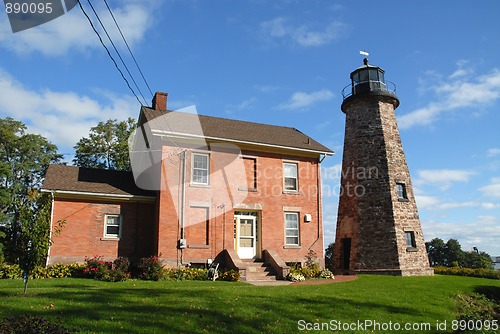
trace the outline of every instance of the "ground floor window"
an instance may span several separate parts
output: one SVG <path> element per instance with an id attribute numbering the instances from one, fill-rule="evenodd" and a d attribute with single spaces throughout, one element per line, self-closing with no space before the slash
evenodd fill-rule
<path id="1" fill-rule="evenodd" d="M 105 215 L 105 237 L 112 238 L 119 238 L 121 233 L 121 215 L 113 214 L 107 214 L 109 215 Z"/>
<path id="2" fill-rule="evenodd" d="M 285 215 L 285 244 L 287 245 L 291 245 L 298 246 L 299 244 L 299 214 L 296 212 L 286 212 Z"/>

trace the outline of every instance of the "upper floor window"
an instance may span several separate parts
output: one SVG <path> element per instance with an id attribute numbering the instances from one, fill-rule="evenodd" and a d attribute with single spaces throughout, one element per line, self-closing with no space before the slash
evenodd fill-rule
<path id="1" fill-rule="evenodd" d="M 406 242 L 406 246 L 409 248 L 416 248 L 416 244 L 415 235 L 413 231 L 406 231 L 405 234 Z"/>
<path id="2" fill-rule="evenodd" d="M 298 168 L 297 163 L 284 163 L 283 165 L 284 183 L 284 190 L 287 191 L 298 191 Z"/>
<path id="3" fill-rule="evenodd" d="M 192 184 L 209 185 L 209 154 L 193 153 L 192 158 Z"/>
<path id="4" fill-rule="evenodd" d="M 104 236 L 108 238 L 119 238 L 121 233 L 121 216 L 116 214 L 108 214 L 110 215 L 105 215 L 105 234 Z"/>
<path id="5" fill-rule="evenodd" d="M 396 189 L 397 195 L 399 200 L 406 200 L 408 199 L 407 195 L 406 188 L 405 184 L 401 182 L 397 182 L 396 185 Z"/>

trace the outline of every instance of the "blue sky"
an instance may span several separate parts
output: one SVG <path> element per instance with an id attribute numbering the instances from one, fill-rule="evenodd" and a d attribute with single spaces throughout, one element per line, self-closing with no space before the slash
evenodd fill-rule
<path id="1" fill-rule="evenodd" d="M 170 110 L 195 105 L 200 114 L 295 127 L 334 150 L 336 154 L 323 162 L 325 244 L 334 241 L 338 196 L 339 170 L 341 162 L 345 116 L 340 110 L 343 88 L 348 85 L 350 72 L 362 64 L 359 49 L 370 52 L 370 62 L 386 70 L 386 78 L 396 84 L 400 105 L 396 112 L 413 183 L 425 238 L 458 239 L 465 251 L 476 247 L 493 255 L 500 255 L 500 40 L 500 2 L 492 0 L 478 2 L 436 1 L 317 1 L 313 0 L 181 1 L 110 1 L 110 5 L 152 90 L 168 92 Z M 138 115 L 140 105 L 125 84 L 77 6 L 67 14 L 42 26 L 12 34 L 4 9 L 0 11 L 0 117 L 13 117 L 29 125 L 29 131 L 47 136 L 70 161 L 75 143 L 100 121 L 115 118 L 121 120 Z M 100 0 L 94 3 L 149 104 L 151 98 Z"/>

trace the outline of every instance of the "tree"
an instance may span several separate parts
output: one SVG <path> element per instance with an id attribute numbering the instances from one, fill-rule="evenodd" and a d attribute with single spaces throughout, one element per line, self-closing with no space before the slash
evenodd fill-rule
<path id="1" fill-rule="evenodd" d="M 452 267 L 456 267 L 460 266 L 463 262 L 464 252 L 462 251 L 460 243 L 455 239 L 449 239 L 446 244 L 445 252 L 446 264 L 447 266 Z"/>
<path id="2" fill-rule="evenodd" d="M 328 246 L 325 250 L 325 267 L 328 269 L 333 271 L 334 252 L 335 243 L 333 242 L 328 245 Z"/>
<path id="3" fill-rule="evenodd" d="M 128 143 L 128 139 L 135 128 L 136 121 L 132 118 L 129 118 L 125 121 L 119 122 L 115 119 L 104 122 L 99 122 L 97 126 L 91 127 L 89 137 L 85 137 L 79 140 L 75 147 L 76 153 L 73 162 L 76 166 L 103 169 L 128 170 L 130 166 Z"/>
<path id="4" fill-rule="evenodd" d="M 40 135 L 25 133 L 26 127 L 23 123 L 10 118 L 0 119 L 0 214 L 4 225 L 5 233 L 4 249 L 6 261 L 13 263 L 19 263 L 25 252 L 23 243 L 26 238 L 38 243 L 30 233 L 31 229 L 27 225 L 29 221 L 40 223 L 42 218 L 37 218 L 37 212 L 43 207 L 39 202 L 38 192 L 49 164 L 59 162 L 62 157 L 57 151 L 57 147 Z M 45 218 L 50 220 L 50 216 Z"/>
<path id="5" fill-rule="evenodd" d="M 427 252 L 428 252 L 429 261 L 431 266 L 444 266 L 446 265 L 446 261 L 445 252 L 446 246 L 443 240 L 439 238 L 435 238 L 431 240 L 432 241 L 426 243 Z"/>
<path id="6" fill-rule="evenodd" d="M 471 252 L 464 252 L 463 257 L 463 263 L 461 263 L 462 268 L 463 267 L 470 268 L 476 268 L 493 269 L 493 264 L 491 260 L 491 256 L 488 253 L 484 252 L 479 252 L 473 251 Z"/>

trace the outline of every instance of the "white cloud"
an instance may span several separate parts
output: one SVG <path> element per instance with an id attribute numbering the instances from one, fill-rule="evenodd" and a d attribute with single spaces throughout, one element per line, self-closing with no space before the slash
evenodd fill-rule
<path id="1" fill-rule="evenodd" d="M 490 148 L 489 150 L 488 148 L 487 155 L 489 157 L 493 157 L 499 155 L 500 155 L 500 148 Z"/>
<path id="2" fill-rule="evenodd" d="M 0 20 L 0 45 L 19 54 L 27 54 L 36 51 L 48 56 L 62 56 L 72 49 L 85 52 L 90 49 L 102 47 L 99 42 L 98 38 L 92 30 L 87 20 L 77 5 L 71 11 L 60 17 L 42 25 L 13 34 L 6 16 Z M 150 18 L 155 7 L 153 1 L 138 2 L 126 1 L 121 3 L 119 8 L 112 8 L 114 16 L 127 40 L 128 44 L 132 47 L 143 39 L 146 31 L 150 26 L 152 21 Z M 100 5 L 96 10 L 117 47 L 125 47 L 121 37 L 109 13 Z M 95 20 L 94 24 L 106 43 L 107 38 L 88 7 L 87 13 Z"/>
<path id="3" fill-rule="evenodd" d="M 491 197 L 500 198 L 500 177 L 495 177 L 491 179 L 491 184 L 488 185 L 480 188 L 479 190 L 483 193 L 483 196 L 487 197 Z"/>
<path id="4" fill-rule="evenodd" d="M 225 112 L 229 114 L 236 112 L 243 111 L 252 108 L 255 104 L 257 100 L 254 96 L 250 98 L 246 99 L 237 104 L 229 104 L 225 106 Z"/>
<path id="5" fill-rule="evenodd" d="M 436 238 L 441 238 L 446 242 L 449 238 L 457 239 L 460 243 L 463 250 L 472 250 L 472 247 L 478 247 L 479 251 L 485 251 L 494 256 L 500 255 L 500 245 L 497 240 L 500 240 L 500 218 L 490 215 L 481 215 L 471 221 L 460 223 L 447 223 L 430 220 L 422 220 L 421 223 L 426 242 Z"/>
<path id="6" fill-rule="evenodd" d="M 278 106 L 279 109 L 304 109 L 310 107 L 315 104 L 319 102 L 331 100 L 335 96 L 329 89 L 323 89 L 318 91 L 309 93 L 301 92 L 295 92 L 287 102 L 283 103 Z"/>
<path id="7" fill-rule="evenodd" d="M 423 209 L 431 207 L 439 203 L 440 201 L 440 199 L 436 197 L 423 195 L 415 195 L 415 199 L 417 204 L 418 209 Z"/>
<path id="8" fill-rule="evenodd" d="M 80 138 L 88 135 L 90 128 L 96 125 L 100 121 L 111 119 L 124 120 L 129 117 L 136 117 L 140 106 L 132 96 L 118 96 L 102 91 L 100 96 L 105 103 L 100 102 L 88 96 L 81 96 L 73 92 L 55 92 L 50 90 L 36 91 L 26 88 L 9 74 L 0 68 L 0 108 L 3 117 L 11 117 L 24 123 L 28 126 L 29 132 L 40 134 L 62 149 L 67 150 L 61 153 L 70 153 L 66 151 L 72 148 Z"/>
<path id="9" fill-rule="evenodd" d="M 467 182 L 471 176 L 475 175 L 476 173 L 472 171 L 464 170 L 440 169 L 442 170 L 421 170 L 417 171 L 418 178 L 413 182 L 418 185 L 428 184 L 432 184 L 437 185 L 443 190 L 448 189 L 453 183 L 458 182 Z"/>
<path id="10" fill-rule="evenodd" d="M 435 85 L 428 84 L 426 79 L 421 81 L 426 83 L 426 91 L 432 91 L 437 95 L 436 99 L 425 106 L 398 117 L 398 124 L 401 129 L 406 129 L 418 125 L 430 125 L 439 119 L 444 112 L 450 112 L 459 109 L 474 106 L 474 108 L 490 104 L 500 98 L 500 70 L 495 68 L 486 74 L 477 76 L 472 76 L 473 72 L 472 68 L 465 68 L 466 62 L 462 61 L 459 65 L 457 70 L 444 81 L 442 79 Z M 432 74 L 432 81 L 437 80 L 436 76 Z"/>
<path id="11" fill-rule="evenodd" d="M 340 38 L 345 29 L 345 25 L 343 23 L 336 21 L 329 23 L 323 30 L 313 30 L 306 25 L 303 25 L 296 27 L 288 23 L 288 19 L 281 17 L 274 18 L 275 19 L 261 23 L 261 29 L 264 33 L 272 38 L 287 38 L 300 45 L 305 47 L 318 46 L 324 45 Z"/>

